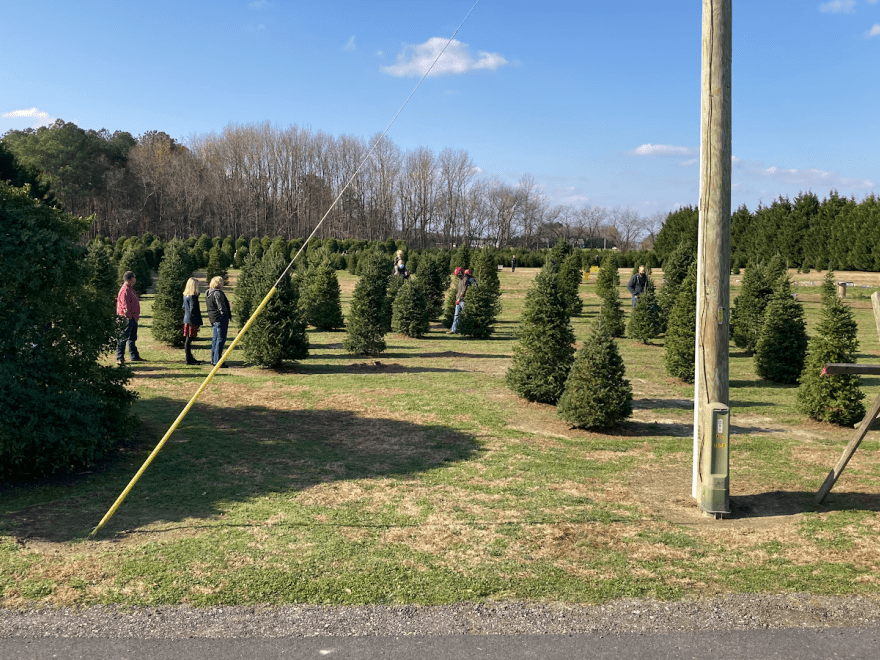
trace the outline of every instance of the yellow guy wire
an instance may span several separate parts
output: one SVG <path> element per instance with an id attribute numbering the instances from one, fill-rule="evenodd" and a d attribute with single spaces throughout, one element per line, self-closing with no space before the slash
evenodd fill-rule
<path id="1" fill-rule="evenodd" d="M 89 535 L 92 539 L 112 517 L 139 479 L 173 433 L 202 393 L 206 389 L 221 366 L 276 292 L 277 287 L 314 236 L 323 223 L 391 127 L 457 34 L 479 2 L 476 0 L 471 9 L 428 68 L 411 93 L 383 132 L 376 140 L 373 145 L 304 243 L 294 256 L 279 278 L 229 346 L 222 355 L 219 360 L 141 467 L 98 524 Z"/>

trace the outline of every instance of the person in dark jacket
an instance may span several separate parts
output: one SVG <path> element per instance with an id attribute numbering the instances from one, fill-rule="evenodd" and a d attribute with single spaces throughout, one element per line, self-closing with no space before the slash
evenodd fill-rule
<path id="1" fill-rule="evenodd" d="M 183 327 L 185 360 L 187 365 L 198 365 L 203 363 L 194 358 L 191 351 L 191 345 L 192 341 L 198 334 L 199 329 L 203 323 L 200 311 L 199 294 L 199 282 L 194 278 L 189 278 L 186 284 L 183 294 L 184 325 Z"/>
<path id="2" fill-rule="evenodd" d="M 515 272 L 517 263 L 517 258 L 516 254 L 513 254 L 511 258 L 511 272 Z"/>
<path id="3" fill-rule="evenodd" d="M 211 364 L 216 365 L 222 355 L 228 332 L 228 327 L 231 314 L 230 304 L 222 290 L 225 280 L 220 276 L 215 276 L 210 283 L 210 287 L 206 295 L 206 308 L 213 330 L 212 335 Z M 222 366 L 226 368 L 225 362 Z"/>
<path id="4" fill-rule="evenodd" d="M 462 271 L 461 267 L 457 267 L 454 272 L 459 281 L 456 288 L 456 302 L 453 321 L 450 331 L 446 334 L 456 334 L 458 325 L 459 318 L 464 306 L 464 301 L 467 291 L 470 286 L 477 286 L 476 280 L 472 275 L 469 269 Z"/>
<path id="5" fill-rule="evenodd" d="M 637 273 L 633 274 L 627 285 L 627 288 L 631 294 L 632 307 L 635 308 L 639 297 L 646 289 L 648 279 L 644 265 L 640 265 Z"/>

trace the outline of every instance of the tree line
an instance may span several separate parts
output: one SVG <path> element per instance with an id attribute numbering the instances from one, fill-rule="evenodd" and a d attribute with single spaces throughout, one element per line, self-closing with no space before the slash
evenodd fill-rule
<path id="1" fill-rule="evenodd" d="M 75 215 L 95 217 L 87 237 L 153 234 L 166 240 L 203 235 L 308 237 L 348 181 L 352 182 L 322 226 L 318 237 L 365 240 L 400 239 L 417 248 L 474 245 L 549 247 L 561 237 L 591 247 L 635 249 L 643 239 L 653 240 L 663 216 L 643 217 L 633 209 L 551 204 L 529 173 L 513 184 L 482 176 L 465 150 L 444 149 L 438 153 L 424 147 L 404 151 L 387 138 L 366 140 L 351 135 L 334 136 L 296 126 L 281 129 L 268 123 L 226 126 L 221 132 L 193 136 L 185 145 L 161 131 L 150 131 L 136 138 L 126 131 L 87 130 L 59 119 L 51 126 L 8 132 L 0 140 L 0 180 L 10 179 L 14 185 L 31 184 L 33 193 Z M 361 171 L 356 170 L 376 142 Z"/>
<path id="2" fill-rule="evenodd" d="M 880 271 L 880 200 L 872 194 L 859 201 L 841 196 L 834 190 L 822 201 L 812 192 L 802 192 L 793 200 L 781 196 L 768 206 L 761 205 L 752 213 L 744 204 L 731 215 L 731 264 L 734 269 L 746 268 L 749 264 L 767 263 L 777 254 L 781 256 L 787 268 L 795 268 L 805 272 L 812 270 L 839 270 Z M 696 250 L 699 211 L 693 207 L 685 207 L 668 215 L 654 245 L 656 259 L 662 263 L 682 241 Z"/>

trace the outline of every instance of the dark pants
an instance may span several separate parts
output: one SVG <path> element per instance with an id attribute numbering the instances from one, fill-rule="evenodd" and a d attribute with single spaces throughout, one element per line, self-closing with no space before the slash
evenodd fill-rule
<path id="1" fill-rule="evenodd" d="M 139 358 L 139 353 L 136 346 L 138 323 L 136 319 L 128 319 L 125 327 L 122 332 L 117 345 L 117 361 L 124 361 L 126 342 L 128 347 L 130 358 Z"/>
<path id="2" fill-rule="evenodd" d="M 213 331 L 212 332 L 211 359 L 211 364 L 216 365 L 222 356 L 228 332 L 229 318 L 223 317 L 216 323 L 212 324 Z"/>

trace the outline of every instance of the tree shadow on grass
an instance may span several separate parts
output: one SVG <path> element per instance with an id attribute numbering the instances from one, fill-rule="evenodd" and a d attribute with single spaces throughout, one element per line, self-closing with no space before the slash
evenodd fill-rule
<path id="1" fill-rule="evenodd" d="M 422 472 L 465 461 L 482 451 L 474 436 L 440 424 L 418 424 L 402 420 L 367 417 L 341 410 L 288 410 L 254 405 L 221 407 L 197 403 L 160 452 L 100 534 L 104 536 L 156 523 L 176 522 L 194 518 L 207 519 L 222 515 L 230 503 L 241 503 L 261 495 L 298 492 L 320 483 L 375 478 L 411 479 Z M 0 500 L 6 513 L 0 524 L 0 533 L 20 538 L 58 542 L 82 539 L 95 527 L 143 463 L 179 412 L 180 400 L 157 398 L 138 402 L 138 413 L 145 421 L 137 437 L 88 473 L 33 483 L 0 487 Z"/>
<path id="2" fill-rule="evenodd" d="M 833 489 L 820 505 L 814 503 L 815 492 L 797 491 L 776 491 L 746 495 L 731 496 L 731 513 L 734 518 L 752 518 L 790 516 L 809 512 L 820 511 L 824 512 L 850 510 L 880 512 L 880 495 L 868 493 L 846 492 L 835 492 Z"/>

